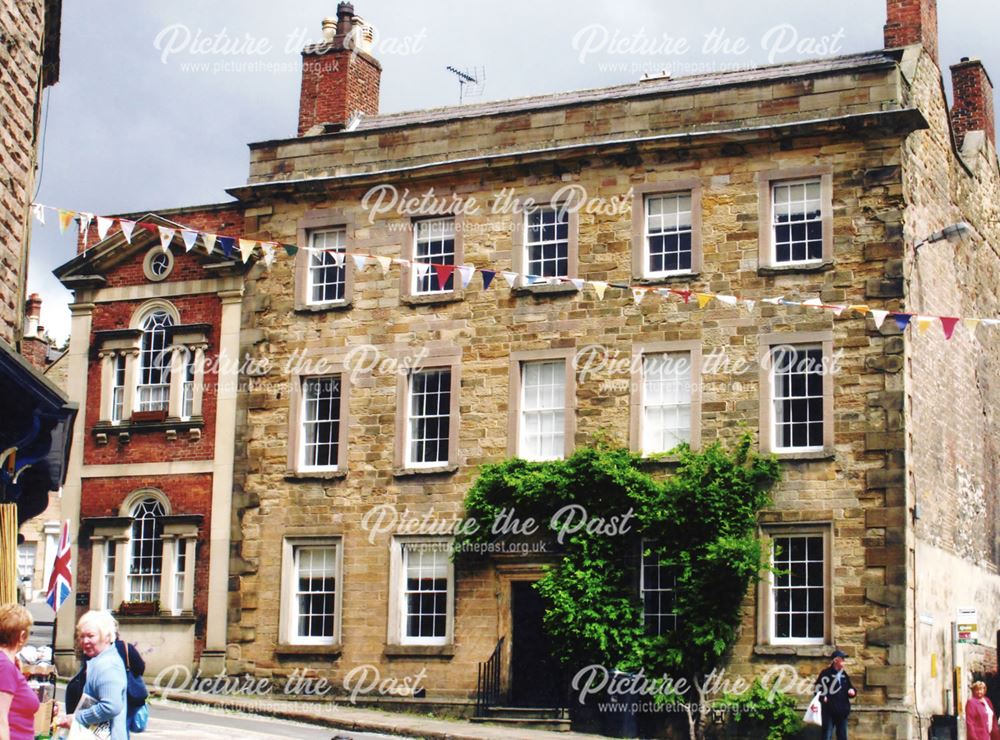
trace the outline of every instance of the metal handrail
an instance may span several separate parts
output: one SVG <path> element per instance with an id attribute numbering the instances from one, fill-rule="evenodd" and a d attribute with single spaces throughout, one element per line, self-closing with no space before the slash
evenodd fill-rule
<path id="1" fill-rule="evenodd" d="M 489 708 L 499 704 L 501 691 L 501 662 L 504 637 L 501 637 L 492 652 L 488 660 L 478 664 L 477 692 L 476 711 L 477 716 L 484 716 Z"/>

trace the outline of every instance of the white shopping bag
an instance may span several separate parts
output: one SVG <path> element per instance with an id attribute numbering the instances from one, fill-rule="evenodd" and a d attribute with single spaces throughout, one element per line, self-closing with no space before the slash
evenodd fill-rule
<path id="1" fill-rule="evenodd" d="M 822 706 L 820 700 L 820 695 L 818 692 L 811 701 L 803 717 L 803 721 L 807 724 L 822 725 Z"/>

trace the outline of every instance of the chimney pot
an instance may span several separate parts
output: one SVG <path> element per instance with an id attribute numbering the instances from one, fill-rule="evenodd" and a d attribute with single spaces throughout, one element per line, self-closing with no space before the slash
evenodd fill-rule
<path id="1" fill-rule="evenodd" d="M 354 8 L 352 4 L 348 2 L 340 2 L 337 8 L 337 35 L 342 38 L 347 36 L 351 31 L 353 24 L 352 19 L 354 15 Z"/>
<path id="2" fill-rule="evenodd" d="M 336 36 L 337 28 L 337 19 L 331 18 L 325 18 L 322 22 L 322 30 L 324 41 L 328 42 L 332 42 Z"/>

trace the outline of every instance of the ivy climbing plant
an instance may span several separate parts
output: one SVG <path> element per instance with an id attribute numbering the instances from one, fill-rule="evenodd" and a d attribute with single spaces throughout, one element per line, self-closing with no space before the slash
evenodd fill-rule
<path id="1" fill-rule="evenodd" d="M 770 490 L 781 474 L 775 458 L 757 454 L 747 434 L 730 450 L 717 443 L 695 453 L 686 444 L 674 450 L 677 460 L 673 474 L 659 481 L 651 475 L 648 464 L 632 452 L 604 443 L 578 450 L 568 459 L 544 462 L 512 459 L 485 467 L 465 498 L 467 521 L 474 522 L 458 538 L 469 543 L 487 543 L 510 535 L 515 521 L 523 529 L 532 523 L 557 546 L 558 558 L 536 585 L 546 602 L 544 626 L 561 660 L 572 672 L 591 665 L 638 674 L 657 685 L 656 695 L 669 702 L 697 702 L 704 709 L 687 713 L 691 738 L 702 736 L 708 703 L 698 689 L 713 669 L 718 668 L 737 637 L 743 597 L 766 565 L 756 529 L 758 511 L 770 503 Z M 676 627 L 656 635 L 646 630 L 638 587 L 642 547 L 646 560 L 656 559 L 676 578 L 675 601 Z"/>

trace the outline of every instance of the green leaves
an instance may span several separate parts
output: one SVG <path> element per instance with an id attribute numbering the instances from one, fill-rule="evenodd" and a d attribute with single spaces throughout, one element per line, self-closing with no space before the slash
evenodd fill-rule
<path id="1" fill-rule="evenodd" d="M 476 532 L 459 539 L 488 542 L 506 536 L 493 531 L 496 518 L 505 511 L 523 523 L 530 518 L 538 527 L 538 533 L 558 544 L 561 558 L 535 586 L 548 602 L 543 624 L 566 664 L 577 667 L 594 664 L 643 671 L 645 675 L 696 678 L 718 666 L 735 641 L 744 594 L 766 566 L 756 532 L 758 511 L 770 503 L 769 488 L 781 477 L 778 462 L 755 453 L 750 435 L 744 435 L 731 451 L 716 443 L 696 453 L 685 444 L 675 450 L 678 461 L 673 475 L 659 481 L 649 473 L 643 460 L 628 450 L 603 444 L 578 450 L 568 459 L 534 464 L 516 458 L 485 467 L 465 498 L 466 513 L 480 524 Z M 657 559 L 676 575 L 675 604 L 678 628 L 660 635 L 646 634 L 639 588 L 643 550 L 648 563 Z M 580 523 L 578 507 L 586 513 L 587 524 L 566 532 L 566 506 L 574 507 L 574 526 Z"/>

